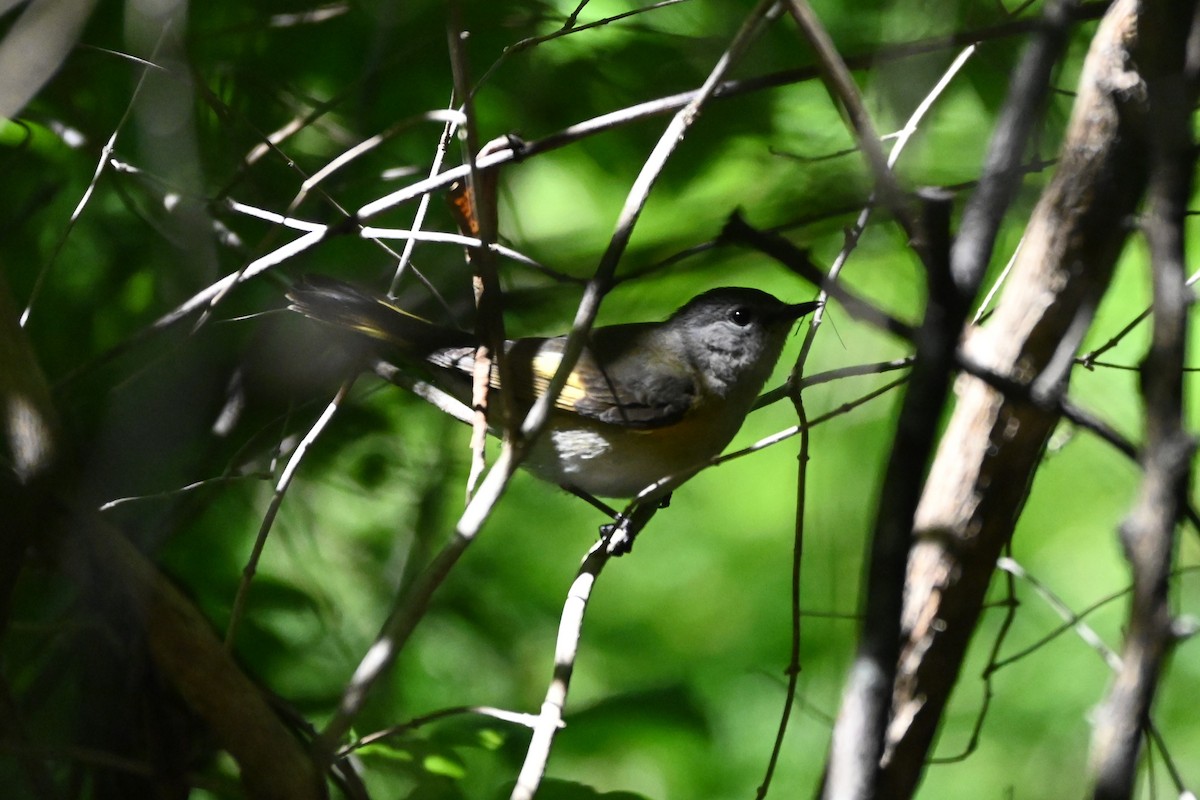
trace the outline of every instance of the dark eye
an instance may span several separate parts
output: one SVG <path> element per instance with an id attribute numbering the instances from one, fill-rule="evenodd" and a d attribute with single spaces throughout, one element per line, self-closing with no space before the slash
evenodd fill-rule
<path id="1" fill-rule="evenodd" d="M 730 313 L 730 320 L 735 324 L 741 327 L 749 325 L 753 320 L 753 313 L 748 307 L 736 307 Z"/>

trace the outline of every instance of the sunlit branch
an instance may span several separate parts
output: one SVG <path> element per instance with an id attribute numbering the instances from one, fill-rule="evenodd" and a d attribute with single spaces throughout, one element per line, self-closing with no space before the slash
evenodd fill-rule
<path id="1" fill-rule="evenodd" d="M 243 567 L 242 575 L 234 598 L 224 640 L 226 650 L 233 651 L 238 630 L 247 603 L 249 590 L 268 537 L 291 482 L 309 448 L 317 439 L 343 403 L 354 383 L 354 376 L 345 381 L 306 434 L 300 440 L 280 475 L 261 523 L 249 556 Z"/>

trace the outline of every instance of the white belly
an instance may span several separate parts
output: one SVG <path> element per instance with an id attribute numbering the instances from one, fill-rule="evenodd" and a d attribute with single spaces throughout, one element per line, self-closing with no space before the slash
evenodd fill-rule
<path id="1" fill-rule="evenodd" d="M 666 494 L 706 464 L 726 446 L 736 432 L 736 425 L 720 424 L 715 426 L 701 415 L 693 415 L 688 420 L 666 428 L 636 429 L 597 423 L 566 427 L 561 424 L 546 430 L 526 460 L 525 467 L 542 479 L 564 486 L 577 488 L 599 497 L 632 498 L 652 484 L 666 478 L 670 483 L 650 497 Z"/>

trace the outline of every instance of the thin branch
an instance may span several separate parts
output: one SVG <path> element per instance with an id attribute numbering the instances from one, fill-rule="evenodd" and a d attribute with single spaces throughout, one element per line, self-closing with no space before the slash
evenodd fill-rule
<path id="1" fill-rule="evenodd" d="M 131 115 L 135 104 L 143 89 L 151 69 L 163 69 L 151 61 L 157 56 L 169 29 L 169 24 L 164 26 L 158 41 L 148 59 L 144 60 L 140 75 L 122 115 L 102 149 L 92 176 L 80 199 L 67 221 L 48 259 L 39 269 L 25 307 L 20 317 L 19 324 L 23 327 L 28 323 L 32 310 L 47 277 L 88 203 L 105 169 L 112 159 L 118 135 L 125 126 Z"/>
<path id="2" fill-rule="evenodd" d="M 355 381 L 355 377 L 349 377 L 342 385 L 317 420 L 297 445 L 276 483 L 272 496 L 262 520 L 249 556 L 245 564 L 233 602 L 229 620 L 225 631 L 224 646 L 229 652 L 234 649 L 239 626 L 247 603 L 249 590 L 269 534 L 290 484 L 299 466 L 310 447 L 332 419 L 344 401 Z"/>
<path id="3" fill-rule="evenodd" d="M 1002 287 L 1010 274 L 1019 253 L 1024 238 L 1022 237 L 1000 274 L 982 300 L 972 320 L 972 325 L 978 325 L 983 321 L 995 297 Z"/>
<path id="4" fill-rule="evenodd" d="M 472 285 L 476 308 L 476 345 L 472 376 L 472 406 L 475 411 L 471 442 L 472 460 L 465 493 L 468 502 L 486 466 L 486 445 L 489 428 L 489 399 L 493 369 L 500 377 L 501 406 L 505 417 L 492 423 L 499 423 L 506 441 L 513 436 L 515 396 L 505 354 L 505 330 L 503 316 L 503 300 L 494 254 L 489 247 L 498 237 L 497 171 L 482 173 L 477 166 L 478 157 L 491 149 L 504 149 L 507 140 L 498 140 L 481 149 L 476 121 L 465 40 L 468 34 L 462 24 L 462 9 L 460 0 L 450 0 L 447 30 L 451 67 L 456 97 L 462 98 L 465 124 L 458 129 L 468 167 L 466 199 L 470 208 L 466 217 L 472 230 L 481 239 L 481 246 L 468 249 L 468 260 L 472 269 Z"/>
<path id="5" fill-rule="evenodd" d="M 603 26 L 652 11 L 690 0 L 660 0 L 645 6 L 583 24 L 577 24 L 577 16 L 587 2 L 581 2 L 579 7 L 565 19 L 563 25 L 558 29 L 548 34 L 526 38 L 507 46 L 483 74 L 472 91 L 477 92 L 509 58 L 529 48 L 566 36 Z"/>
<path id="6" fill-rule="evenodd" d="M 903 385 L 909 380 L 908 376 L 903 376 L 859 397 L 841 404 L 827 412 L 810 419 L 803 425 L 798 424 L 761 439 L 744 448 L 726 453 L 711 460 L 710 466 L 718 466 L 732 460 L 744 457 L 763 449 L 776 445 L 807 430 L 843 415 Z"/>
<path id="7" fill-rule="evenodd" d="M 692 101 L 674 117 L 643 166 L 628 195 L 607 248 L 581 302 L 571 331 L 563 348 L 562 360 L 545 393 L 533 405 L 521 427 L 521 444 L 532 442 L 548 421 L 549 409 L 561 390 L 581 353 L 601 300 L 610 287 L 613 275 L 651 190 L 666 163 L 728 70 L 746 51 L 765 25 L 778 15 L 774 0 L 761 0 L 748 16 Z M 592 550 L 585 562 L 564 612 L 555 662 L 555 674 L 542 707 L 543 722 L 536 727 L 511 800 L 531 800 L 540 784 L 565 702 L 577 644 L 577 633 L 563 633 L 578 630 L 590 591 L 596 576 L 616 549 L 607 535 Z M 652 501 L 644 504 L 643 508 L 626 512 L 610 535 L 623 539 L 622 549 L 629 546 L 638 529 L 625 524 L 637 519 L 643 526 L 658 505 Z M 662 487 L 669 491 L 673 484 Z"/>
<path id="8" fill-rule="evenodd" d="M 399 724 L 365 735 L 342 748 L 337 754 L 337 759 L 343 759 L 356 751 L 380 741 L 416 730 L 430 723 L 457 716 L 472 715 L 494 719 L 532 729 L 539 718 L 538 715 L 514 712 L 489 706 L 460 706 L 440 710 L 414 718 L 404 723 Z"/>
<path id="9" fill-rule="evenodd" d="M 611 557 L 602 539 L 594 545 L 584 559 L 577 575 L 570 588 L 562 610 L 556 643 L 553 676 L 546 692 L 527 752 L 510 798 L 514 800 L 531 800 L 537 792 L 548 761 L 555 734 L 563 727 L 563 713 L 580 641 L 584 616 L 595 581 Z"/>
<path id="10" fill-rule="evenodd" d="M 1032 575 L 1018 562 L 1010 557 L 1004 557 L 998 561 L 997 568 L 1009 575 L 1020 578 L 1029 584 L 1035 591 L 1065 622 L 1062 626 L 1005 659 L 992 661 L 989 668 L 994 672 L 1018 661 L 1052 641 L 1065 631 L 1073 630 L 1081 640 L 1099 654 L 1109 668 L 1115 672 L 1120 671 L 1121 661 L 1120 657 L 1085 620 L 1090 613 L 1129 593 L 1127 590 L 1108 596 L 1077 613 L 1048 586 Z"/>
<path id="11" fill-rule="evenodd" d="M 417 240 L 413 238 L 406 241 L 394 271 L 388 293 L 389 297 L 394 298 L 399 291 L 400 284 L 411 263 Z M 446 120 L 434 152 L 429 171 L 431 177 L 440 172 L 449 144 L 459 122 Z M 410 228 L 414 233 L 422 229 L 432 198 L 431 193 L 421 197 Z M 453 105 L 453 96 L 449 102 Z"/>
<path id="12" fill-rule="evenodd" d="M 1079 358 L 1080 363 L 1089 368 L 1102 364 L 1097 359 L 1105 353 L 1115 347 L 1145 320 L 1149 318 L 1153 307 L 1147 307 L 1103 344 Z M 1200 281 L 1200 269 L 1191 274 L 1186 282 L 1186 286 L 1191 287 Z"/>
<path id="13" fill-rule="evenodd" d="M 765 407 L 791 395 L 795 391 L 845 378 L 884 373 L 912 366 L 912 357 L 906 357 L 889 361 L 847 366 L 805 376 L 799 376 L 795 373 L 791 374 L 785 384 L 769 391 L 760 396 L 754 406 L 754 410 Z"/>
<path id="14" fill-rule="evenodd" d="M 923 237 L 920 232 L 918 220 L 914 216 L 880 146 L 880 139 L 847 65 L 807 0 L 787 0 L 789 11 L 816 54 L 822 77 L 831 94 L 837 98 L 863 155 L 874 178 L 875 193 L 892 214 L 919 251 L 923 248 Z"/>
<path id="15" fill-rule="evenodd" d="M 153 499 L 158 499 L 174 497 L 204 488 L 220 485 L 243 482 L 249 480 L 257 481 L 262 480 L 268 480 L 272 477 L 269 472 L 250 472 L 233 475 L 222 475 L 196 481 L 163 491 L 146 494 L 124 496 L 107 501 L 98 506 L 97 510 L 103 512 L 130 503 L 141 502 Z"/>
<path id="16" fill-rule="evenodd" d="M 789 659 L 785 672 L 787 679 L 783 705 L 773 745 L 763 779 L 756 792 L 756 799 L 761 800 L 767 796 L 781 754 L 793 707 L 797 696 L 801 662 L 802 613 L 801 598 L 805 508 L 807 499 L 807 485 L 810 438 L 806 412 L 801 392 L 797 387 L 790 395 L 802 431 L 797 459 L 796 500 L 794 517 L 793 550 L 791 577 L 790 611 L 791 629 Z"/>
<path id="17" fill-rule="evenodd" d="M 1121 526 L 1120 537 L 1133 574 L 1133 591 L 1120 670 L 1107 698 L 1097 714 L 1093 732 L 1091 760 L 1094 800 L 1123 800 L 1132 796 L 1143 735 L 1165 662 L 1174 640 L 1173 625 L 1168 599 L 1170 569 L 1175 546 L 1175 531 L 1183 510 L 1195 440 L 1185 432 L 1183 421 L 1183 374 L 1191 294 L 1185 284 L 1184 221 L 1192 187 L 1195 153 L 1191 138 L 1191 111 L 1197 92 L 1183 77 L 1189 33 L 1197 23 L 1195 3 L 1166 6 L 1150 3 L 1139 7 L 1137 61 L 1144 77 L 1149 105 L 1150 176 L 1147 193 L 1148 212 L 1145 228 L 1153 274 L 1153 337 L 1141 372 L 1146 434 L 1142 455 L 1143 480 L 1135 504 Z"/>
<path id="18" fill-rule="evenodd" d="M 1020 184 L 1022 163 L 1036 125 L 1041 118 L 1052 81 L 1052 72 L 1065 50 L 1073 13 L 1077 4 L 1074 0 L 1053 0 L 1046 5 L 1041 23 L 1018 65 L 989 144 L 987 155 L 979 185 L 965 208 L 952 251 L 952 272 L 961 292 L 974 295 L 991 258 L 1000 224 Z"/>
<path id="19" fill-rule="evenodd" d="M 855 248 L 872 215 L 874 203 L 869 201 L 860 211 L 856 221 L 845 234 L 845 243 L 819 284 L 820 292 L 818 299 L 822 304 L 810 319 L 802 346 L 788 381 L 789 385 L 793 384 L 802 374 L 817 333 L 824 320 L 825 304 L 831 293 L 824 287 L 837 285 L 841 272 Z M 976 46 L 972 44 L 959 53 L 926 96 L 920 102 L 906 121 L 902 129 L 894 134 L 895 141 L 888 155 L 887 168 L 894 168 L 902 154 L 931 108 L 973 54 Z M 819 376 L 810 376 L 803 379 L 799 388 L 817 383 Z M 807 262 L 793 254 L 791 258 L 798 262 Z M 769 229 L 766 233 L 776 234 L 781 231 L 777 229 Z M 911 339 L 911 327 L 906 338 Z"/>

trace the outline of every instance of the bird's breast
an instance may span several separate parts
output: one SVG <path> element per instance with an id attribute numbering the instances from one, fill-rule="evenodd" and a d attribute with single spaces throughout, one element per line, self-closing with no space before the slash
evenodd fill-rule
<path id="1" fill-rule="evenodd" d="M 553 414 L 549 426 L 526 459 L 526 467 L 540 477 L 551 482 L 580 489 L 596 496 L 630 498 L 661 479 L 671 479 L 663 494 L 693 474 L 726 446 L 740 427 L 741 415 L 731 414 L 719 404 L 701 404 L 673 425 L 643 429 L 605 423 L 562 412 Z"/>

